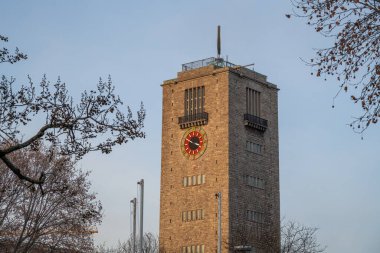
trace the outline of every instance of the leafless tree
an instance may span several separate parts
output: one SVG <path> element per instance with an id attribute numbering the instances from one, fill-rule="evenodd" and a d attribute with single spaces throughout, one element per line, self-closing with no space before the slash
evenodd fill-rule
<path id="1" fill-rule="evenodd" d="M 371 124 L 376 124 L 380 117 L 380 13 L 380 1 L 376 0 L 291 0 L 295 8 L 293 15 L 305 18 L 308 25 L 312 26 L 316 31 L 325 36 L 335 40 L 331 47 L 324 48 L 317 50 L 315 57 L 307 63 L 314 68 L 313 73 L 317 76 L 335 76 L 340 84 L 339 94 L 342 90 L 351 94 L 351 98 L 354 103 L 359 103 L 364 112 L 358 117 L 356 117 L 350 125 L 356 132 L 363 132 Z M 288 14 L 287 17 L 292 16 Z"/>
<path id="2" fill-rule="evenodd" d="M 228 242 L 224 243 L 229 250 L 233 252 L 239 252 L 243 249 L 238 248 L 242 246 L 252 246 L 252 252 L 259 253 L 265 252 L 266 253 L 278 253 L 280 249 L 280 220 L 276 217 L 272 211 L 272 205 L 268 195 L 266 193 L 264 204 L 257 207 L 261 214 L 261 217 L 249 217 L 249 210 L 253 210 L 250 203 L 251 199 L 244 200 L 241 209 L 245 211 L 240 213 L 239 218 L 231 225 L 232 235 Z"/>
<path id="3" fill-rule="evenodd" d="M 43 193 L 33 184 L 18 179 L 4 164 L 0 164 L 0 249 L 6 249 L 10 252 L 27 252 L 38 249 L 38 252 L 93 252 L 93 243 L 91 235 L 96 229 L 96 225 L 100 223 L 102 215 L 100 202 L 96 200 L 95 194 L 90 192 L 90 183 L 88 179 L 88 175 L 75 167 L 73 162 L 67 157 L 53 152 L 41 145 L 38 150 L 33 150 L 29 147 L 13 152 L 10 156 L 14 163 L 23 168 L 28 174 L 35 176 L 43 169 L 46 174 Z"/>
<path id="4" fill-rule="evenodd" d="M 96 251 L 96 253 L 134 253 L 133 250 L 133 242 L 132 235 L 127 241 L 122 243 L 120 241 L 117 247 L 107 247 L 103 244 L 104 245 L 98 245 Z M 158 236 L 155 235 L 149 232 L 144 234 L 143 249 L 143 253 L 158 253 L 159 251 L 159 243 Z"/>
<path id="5" fill-rule="evenodd" d="M 316 233 L 318 229 L 313 227 L 308 227 L 292 221 L 288 221 L 282 225 L 281 232 L 281 253 L 320 253 L 325 252 L 326 248 L 322 246 L 317 242 Z"/>
<path id="6" fill-rule="evenodd" d="M 14 77 L 7 77 L 3 75 L 0 81 L 0 160 L 16 175 L 21 179 L 34 184 L 42 185 L 46 176 L 43 167 L 38 175 L 31 176 L 23 168 L 16 165 L 9 155 L 28 146 L 37 149 L 42 142 L 51 147 L 60 155 L 70 155 L 79 160 L 90 151 L 100 151 L 106 154 L 110 153 L 115 145 L 120 145 L 136 138 L 143 138 L 146 134 L 142 131 L 145 112 L 142 103 L 135 119 L 130 109 L 126 107 L 127 114 L 122 111 L 123 101 L 116 95 L 110 77 L 107 82 L 100 79 L 96 90 L 85 91 L 81 94 L 79 103 L 74 103 L 74 99 L 70 96 L 65 84 L 58 79 L 54 84 L 50 83 L 44 75 L 39 85 L 35 85 L 30 77 L 27 85 L 16 86 Z M 3 48 L 0 52 L 0 63 L 14 63 L 27 57 L 17 49 L 13 55 L 7 49 Z M 40 126 L 25 139 L 25 130 L 28 126 L 28 135 L 36 124 Z M 0 42 L 8 42 L 6 37 L 0 36 Z"/>
<path id="7" fill-rule="evenodd" d="M 12 213 L 17 205 L 20 204 L 21 200 L 20 196 L 25 186 L 21 184 L 14 184 L 14 175 L 2 169 L 0 175 L 0 231 L 13 231 L 13 226 L 16 222 L 14 215 Z M 5 167 L 2 164 L 1 167 Z"/>
<path id="8" fill-rule="evenodd" d="M 279 236 L 275 234 L 275 232 L 272 227 L 268 224 L 263 224 L 250 222 L 242 223 L 236 228 L 230 242 L 225 243 L 228 249 L 233 252 L 241 252 L 246 251 L 242 247 L 252 247 L 252 252 L 261 253 L 261 252 L 270 253 L 278 253 L 280 243 Z"/>
<path id="9" fill-rule="evenodd" d="M 292 221 L 282 222 L 281 229 L 281 242 L 277 235 L 273 233 L 274 230 L 267 224 L 254 224 L 248 223 L 240 224 L 235 232 L 235 235 L 227 245 L 230 251 L 237 252 L 243 252 L 244 249 L 235 246 L 249 246 L 254 247 L 254 252 L 259 253 L 320 253 L 325 252 L 326 247 L 322 247 L 317 241 L 316 233 L 318 228 L 308 227 Z"/>

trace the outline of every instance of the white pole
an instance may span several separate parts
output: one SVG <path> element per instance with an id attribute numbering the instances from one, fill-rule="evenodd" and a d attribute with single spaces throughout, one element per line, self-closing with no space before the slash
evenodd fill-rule
<path id="1" fill-rule="evenodd" d="M 135 198 L 131 200 L 131 202 L 133 205 L 133 231 L 132 235 L 133 249 L 133 253 L 136 253 L 136 206 L 137 202 L 136 198 Z"/>
<path id="2" fill-rule="evenodd" d="M 222 193 L 220 192 L 219 191 L 216 195 L 218 199 L 218 243 L 217 248 L 218 248 L 217 252 L 220 253 L 222 253 L 222 249 L 221 245 L 222 241 L 222 229 L 221 224 L 222 210 Z"/>
<path id="3" fill-rule="evenodd" d="M 140 234 L 139 251 L 137 252 L 142 253 L 143 253 L 143 241 L 144 237 L 143 230 L 143 211 L 144 193 L 144 179 L 141 179 L 138 183 L 140 186 Z"/>

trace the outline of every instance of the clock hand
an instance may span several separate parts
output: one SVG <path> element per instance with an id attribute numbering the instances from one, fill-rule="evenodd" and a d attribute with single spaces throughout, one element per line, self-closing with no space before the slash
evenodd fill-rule
<path id="1" fill-rule="evenodd" d="M 187 139 L 189 142 L 198 146 L 201 144 L 197 143 L 196 143 L 188 139 Z"/>

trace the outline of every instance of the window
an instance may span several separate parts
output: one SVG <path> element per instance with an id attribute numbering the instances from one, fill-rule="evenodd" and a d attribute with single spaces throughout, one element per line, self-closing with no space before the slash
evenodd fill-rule
<path id="1" fill-rule="evenodd" d="M 199 86 L 191 88 L 184 90 L 184 115 L 178 118 L 178 123 L 181 129 L 190 128 L 188 127 L 206 125 L 208 122 L 208 114 L 205 110 L 205 86 Z"/>
<path id="2" fill-rule="evenodd" d="M 185 222 L 200 220 L 203 220 L 204 218 L 204 213 L 203 209 L 196 209 L 198 210 L 193 210 L 183 211 L 182 214 L 182 221 Z"/>
<path id="3" fill-rule="evenodd" d="M 183 246 L 181 249 L 181 253 L 204 253 L 205 247 L 204 245 L 191 245 L 189 246 Z"/>
<path id="4" fill-rule="evenodd" d="M 197 212 L 197 218 L 199 219 L 203 219 L 203 210 L 202 209 L 198 209 Z"/>
<path id="5" fill-rule="evenodd" d="M 202 113 L 204 112 L 205 94 L 205 87 L 203 86 L 199 86 L 201 87 L 196 87 L 188 89 L 185 90 L 184 103 L 185 112 L 185 116 L 193 115 Z"/>
<path id="6" fill-rule="evenodd" d="M 250 186 L 262 189 L 266 188 L 265 187 L 265 182 L 264 180 L 260 178 L 247 175 L 246 177 L 245 175 L 246 184 Z"/>
<path id="7" fill-rule="evenodd" d="M 183 185 L 184 187 L 195 186 L 205 184 L 205 175 L 193 175 L 195 176 L 191 176 L 183 177 Z"/>
<path id="8" fill-rule="evenodd" d="M 260 223 L 264 223 L 264 214 L 260 212 L 249 210 L 248 209 L 246 215 L 248 216 L 246 217 L 248 221 L 250 221 Z"/>
<path id="9" fill-rule="evenodd" d="M 260 92 L 257 91 L 250 88 L 246 88 L 246 108 L 247 114 L 248 114 L 260 117 L 261 104 L 260 97 Z"/>
<path id="10" fill-rule="evenodd" d="M 263 146 L 259 144 L 249 141 L 246 141 L 246 150 L 257 154 L 262 154 L 263 150 Z"/>
<path id="11" fill-rule="evenodd" d="M 183 186 L 187 187 L 185 186 L 189 185 L 187 183 L 187 177 L 184 177 L 183 180 Z"/>

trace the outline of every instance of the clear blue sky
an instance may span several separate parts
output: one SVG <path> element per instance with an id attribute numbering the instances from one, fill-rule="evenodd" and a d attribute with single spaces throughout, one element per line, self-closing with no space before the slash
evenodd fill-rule
<path id="1" fill-rule="evenodd" d="M 137 109 L 140 101 L 144 102 L 147 112 L 146 127 L 147 139 L 135 141 L 117 149 L 110 155 L 92 154 L 80 162 L 81 167 L 92 171 L 93 188 L 104 205 L 105 217 L 95 241 L 112 245 L 127 238 L 130 232 L 130 210 L 129 201 L 136 195 L 137 181 L 143 177 L 146 182 L 145 230 L 158 233 L 161 123 L 161 84 L 163 80 L 174 78 L 184 63 L 216 55 L 216 26 L 222 25 L 222 54 L 238 65 L 255 63 L 255 70 L 267 75 L 269 80 L 279 86 L 279 108 L 281 192 L 281 216 L 320 228 L 318 235 L 320 243 L 328 246 L 327 251 L 337 253 L 380 252 L 380 185 L 379 126 L 367 130 L 363 140 L 346 125 L 359 111 L 351 103 L 347 95 L 339 96 L 335 103 L 335 109 L 331 108 L 333 98 L 338 89 L 334 79 L 325 81 L 310 75 L 310 69 L 299 59 L 312 57 L 313 48 L 326 46 L 329 42 L 304 24 L 304 20 L 286 19 L 284 15 L 292 10 L 289 1 L 261 1 L 257 0 L 223 1 L 210 0 L 206 1 L 76 1 L 72 0 L 18 1 L 4 0 L 1 4 L 0 33 L 10 37 L 9 46 L 17 46 L 30 56 L 28 60 L 11 66 L 1 65 L 1 74 L 14 75 L 20 83 L 25 83 L 27 73 L 38 83 L 44 73 L 53 82 L 59 76 L 67 84 L 73 95 L 77 97 L 81 90 L 94 88 L 99 78 L 111 75 L 117 91 L 133 109 Z"/>

